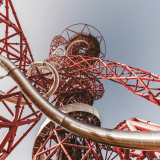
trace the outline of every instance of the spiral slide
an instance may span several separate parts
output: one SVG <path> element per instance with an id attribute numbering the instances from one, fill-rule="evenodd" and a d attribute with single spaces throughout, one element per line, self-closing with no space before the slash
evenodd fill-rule
<path id="1" fill-rule="evenodd" d="M 0 63 L 1 67 L 5 69 L 8 73 L 11 78 L 16 82 L 20 89 L 33 104 L 45 115 L 54 122 L 61 126 L 70 132 L 77 135 L 78 136 L 83 137 L 90 140 L 104 144 L 120 147 L 133 149 L 144 150 L 153 150 L 160 151 L 160 131 L 147 131 L 143 132 L 129 131 L 122 131 L 110 129 L 106 129 L 94 126 L 88 125 L 90 124 L 85 124 L 74 119 L 63 113 L 50 104 L 47 100 L 38 93 L 26 78 L 16 66 L 10 61 L 6 58 L 2 56 L 0 56 Z"/>

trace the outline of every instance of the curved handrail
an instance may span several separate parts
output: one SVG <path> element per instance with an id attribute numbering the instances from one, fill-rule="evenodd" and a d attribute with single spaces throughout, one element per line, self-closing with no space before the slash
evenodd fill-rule
<path id="1" fill-rule="evenodd" d="M 41 96 L 38 92 L 30 83 L 20 70 L 10 61 L 6 58 L 0 55 L 0 66 L 5 69 L 15 82 L 16 82 L 20 89 L 33 104 L 44 114 L 53 121 L 67 130 L 72 133 L 84 138 L 89 139 L 96 142 L 109 145 L 114 146 L 133 149 L 145 150 L 156 151 L 160 151 L 160 131 L 127 131 L 108 129 L 98 127 L 87 124 L 74 119 L 63 113 L 50 104 L 46 99 Z"/>
<path id="2" fill-rule="evenodd" d="M 83 40 L 77 40 L 73 42 L 68 46 L 67 50 L 65 50 L 65 54 L 66 56 L 69 50 L 74 44 L 83 42 L 87 44 L 89 49 L 90 46 L 87 41 Z"/>
<path id="3" fill-rule="evenodd" d="M 49 99 L 52 94 L 56 91 L 59 84 L 59 76 L 57 71 L 52 64 L 47 62 L 42 61 L 39 61 L 31 63 L 27 71 L 28 76 L 31 76 L 31 72 L 32 68 L 37 66 L 41 66 L 49 68 L 52 72 L 54 81 L 54 83 L 51 87 L 49 91 L 43 96 L 44 98 Z"/>
<path id="4" fill-rule="evenodd" d="M 63 53 L 61 52 L 63 50 L 63 52 L 65 52 L 65 49 L 63 47 L 57 47 L 56 50 L 52 53 L 52 56 L 54 56 L 54 54 L 58 55 L 58 56 L 63 56 Z M 60 53 L 59 55 L 58 53 Z M 65 53 L 64 54 L 65 55 Z M 60 51 L 61 50 L 61 51 Z"/>

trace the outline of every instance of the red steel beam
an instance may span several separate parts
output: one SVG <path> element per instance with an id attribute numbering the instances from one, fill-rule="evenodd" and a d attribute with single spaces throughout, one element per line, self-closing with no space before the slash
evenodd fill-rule
<path id="1" fill-rule="evenodd" d="M 160 76 L 154 74 L 140 69 L 123 64 L 116 62 L 99 58 L 93 57 L 89 57 L 77 55 L 78 56 L 68 55 L 64 55 L 66 56 L 61 56 L 61 58 L 57 57 L 54 57 L 55 61 L 57 60 L 61 66 L 66 66 L 64 67 L 71 68 L 78 67 L 79 71 L 90 72 L 101 79 L 107 79 L 122 85 L 135 94 L 140 96 L 158 105 L 160 105 L 160 97 L 158 97 L 160 94 L 160 88 L 158 84 L 159 84 L 160 80 Z M 157 88 L 155 87 L 151 87 L 151 83 L 148 82 L 153 82 L 157 84 Z M 49 62 L 53 60 L 51 56 L 45 61 Z M 84 67 L 86 63 L 88 67 Z M 131 81 L 129 80 L 135 80 L 135 82 Z M 156 93 L 153 92 L 157 91 L 156 92 Z"/>
<path id="2" fill-rule="evenodd" d="M 1 153 L 4 147 L 8 141 L 10 137 L 11 137 L 15 130 L 15 127 L 11 127 L 4 138 L 0 144 L 0 151 Z"/>

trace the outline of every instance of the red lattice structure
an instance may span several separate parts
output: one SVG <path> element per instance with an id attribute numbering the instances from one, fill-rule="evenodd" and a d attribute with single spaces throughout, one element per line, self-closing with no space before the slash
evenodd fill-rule
<path id="1" fill-rule="evenodd" d="M 160 130 L 160 125 L 158 125 L 149 121 L 147 121 L 137 118 L 133 117 L 128 120 L 124 120 L 123 122 L 118 123 L 114 129 L 120 130 L 124 130 L 139 131 L 156 131 Z M 160 156 L 158 152 L 157 153 L 152 151 L 141 151 L 125 149 L 114 147 L 113 146 L 112 151 L 118 153 L 119 156 L 121 160 L 125 159 L 136 158 L 136 160 L 141 160 L 147 158 L 149 160 L 153 158 L 157 159 L 158 158 L 160 158 Z M 157 156 L 158 154 L 158 157 Z"/>
<path id="2" fill-rule="evenodd" d="M 62 65 L 63 65 L 67 68 L 71 68 L 75 66 L 80 70 L 78 71 L 84 71 L 89 74 L 90 73 L 97 78 L 101 79 L 101 78 L 110 80 L 114 82 L 118 83 L 124 86 L 129 90 L 135 94 L 140 96 L 158 105 L 160 105 L 160 98 L 159 93 L 160 95 L 159 87 L 150 87 L 153 86 L 158 86 L 158 82 L 160 82 L 160 77 L 150 72 L 149 72 L 133 67 L 127 65 L 112 61 L 98 58 L 94 57 L 81 56 L 81 55 L 74 56 L 66 55 L 68 56 L 57 57 L 53 59 L 57 61 Z M 50 62 L 53 58 L 48 58 L 46 61 Z"/>
<path id="3" fill-rule="evenodd" d="M 67 27 L 60 35 L 53 38 L 50 47 L 49 56 L 45 61 L 54 65 L 58 72 L 60 81 L 57 90 L 48 101 L 61 110 L 65 106 L 76 104 L 83 104 L 91 106 L 93 105 L 94 101 L 100 99 L 104 93 L 104 89 L 103 85 L 100 81 L 100 79 L 107 79 L 122 85 L 135 94 L 140 96 L 160 106 L 160 87 L 155 87 L 160 81 L 160 77 L 151 73 L 140 69 L 116 62 L 104 59 L 106 51 L 106 48 L 104 39 L 100 32 L 95 28 L 87 24 L 78 24 Z M 94 159 L 99 160 L 114 159 L 117 157 L 122 160 L 122 159 L 129 160 L 136 157 L 138 160 L 146 158 L 156 158 L 155 152 L 143 151 L 140 154 L 132 150 L 108 146 L 90 141 L 82 137 L 75 136 L 51 121 L 44 126 L 36 140 L 33 149 L 32 157 L 34 160 L 51 159 L 56 158 L 56 160 L 65 159 L 76 159 L 89 160 Z M 47 68 L 40 66 L 32 68 L 30 76 L 27 73 L 27 69 L 34 60 L 30 49 L 21 27 L 11 0 L 0 0 L 0 7 L 4 9 L 4 13 L 0 11 L 0 24 L 3 31 L 3 36 L 0 40 L 0 54 L 6 57 L 19 67 L 22 72 L 28 79 L 33 86 L 43 95 L 47 93 L 53 84 L 52 72 Z M 0 103 L 4 109 L 0 116 L 0 129 L 6 131 L 6 133 L 0 143 L 0 160 L 4 160 L 39 121 L 42 115 L 21 92 L 16 85 L 9 82 L 7 86 L 6 83 L 3 79 L 8 78 L 7 75 L 0 77 L 6 89 L 0 92 Z M 90 113 L 84 106 L 78 110 L 67 113 L 74 118 L 91 125 L 98 125 L 100 128 L 100 120 L 95 113 Z M 29 128 L 22 134 L 16 142 L 14 141 L 19 127 L 27 124 L 31 124 Z M 122 129 L 131 130 L 126 121 L 125 121 L 117 125 L 115 129 L 124 130 Z M 137 123 L 141 123 L 149 125 L 147 122 L 134 118 L 130 119 Z M 146 130 L 147 126 L 138 128 L 137 126 L 132 124 L 137 130 Z M 160 128 L 158 125 L 149 124 L 152 126 L 152 130 L 155 127 Z M 11 13 L 13 13 L 12 19 L 10 18 Z"/>
<path id="4" fill-rule="evenodd" d="M 77 31 L 75 26 L 73 25 L 65 29 L 59 37 L 61 39 L 54 38 L 50 46 L 56 46 L 58 43 L 57 49 L 51 50 L 49 56 L 45 61 L 54 64 L 57 68 L 60 78 L 59 86 L 52 99 L 51 102 L 54 106 L 61 109 L 65 105 L 79 103 L 83 103 L 93 105 L 94 101 L 99 99 L 103 96 L 104 90 L 103 85 L 100 81 L 100 79 L 107 79 L 123 85 L 135 94 L 140 96 L 158 105 L 159 105 L 159 88 L 155 88 L 151 87 L 151 82 L 155 83 L 160 81 L 159 76 L 153 74 L 124 64 L 103 59 L 104 55 L 101 49 L 100 45 L 102 42 L 103 38 L 100 33 L 98 37 L 92 35 L 90 28 L 94 29 L 86 24 L 79 24 L 82 28 Z M 65 159 L 77 159 L 75 160 L 84 159 L 116 159 L 116 158 L 129 160 L 131 158 L 143 159 L 146 158 L 156 158 L 155 152 L 143 151 L 138 153 L 133 150 L 123 149 L 116 147 L 108 146 L 90 141 L 86 139 L 75 136 L 67 131 L 60 127 L 53 124 L 52 128 L 47 132 L 45 137 L 38 136 L 35 142 L 32 155 L 34 160 L 43 159 L 54 159 L 58 160 Z M 125 121 L 123 127 L 116 127 L 115 129 L 125 130 L 123 129 L 129 130 L 126 124 Z M 66 31 L 66 36 L 62 37 L 62 36 Z M 76 29 L 72 31 L 71 27 Z M 99 42 L 97 37 L 101 40 Z M 74 142 L 75 138 L 77 143 Z M 144 128 L 139 130 L 145 130 Z"/>
<path id="5" fill-rule="evenodd" d="M 35 109 L 25 96 L 22 93 L 17 86 L 12 83 L 8 77 L 2 77 L 1 84 L 5 86 L 5 90 L 0 91 L 0 104 L 1 108 L 0 123 L 0 129 L 1 135 L 4 135 L 3 139 L 1 139 L 0 144 L 0 159 L 2 160 L 6 158 L 22 140 L 32 129 L 37 123 L 40 119 L 42 115 L 39 111 Z M 25 76 L 27 76 L 27 69 L 30 64 L 34 61 L 30 48 L 27 41 L 20 24 L 14 8 L 11 0 L 4 0 L 6 1 L 1 0 L 0 2 L 1 10 L 0 15 L 0 19 L 1 33 L 3 33 L 3 37 L 0 37 L 0 54 L 6 57 L 19 67 Z M 17 141 L 14 139 L 17 138 L 16 134 L 19 134 L 18 128 L 24 125 L 26 125 L 26 131 L 20 136 L 19 136 Z M 28 128 L 28 124 L 30 124 L 29 126 Z M 26 113 L 27 110 L 27 115 Z"/>
<path id="6" fill-rule="evenodd" d="M 83 160 L 87 158 L 94 159 L 103 159 L 102 150 L 104 150 L 105 146 L 88 140 L 74 135 L 75 134 L 70 133 L 59 126 L 56 125 L 51 121 L 47 119 L 40 131 L 38 135 L 34 144 L 32 155 L 32 156 L 34 160 L 39 159 L 43 159 L 47 160 L 55 158 L 56 160 L 61 159 L 66 160 L 71 159 L 69 160 L 76 159 L 81 159 Z M 90 116 L 85 116 L 88 115 L 83 112 L 84 113 L 80 113 L 76 114 L 75 112 L 69 115 L 73 117 L 84 123 L 88 123 L 92 125 L 96 125 L 91 121 Z"/>
<path id="7" fill-rule="evenodd" d="M 41 160 L 42 159 L 50 159 L 54 155 L 56 160 L 65 159 L 79 159 L 83 160 L 89 158 L 87 159 L 106 160 L 115 160 L 113 159 L 127 160 L 131 159 L 142 160 L 146 158 L 149 160 L 153 158 L 157 158 L 158 156 L 160 159 L 160 156 L 158 152 L 148 151 L 142 151 L 125 149 L 116 147 L 108 146 L 101 144 L 96 143 L 83 138 L 78 137 L 66 131 L 62 128 L 58 126 L 57 126 L 51 121 L 47 120 L 45 124 L 45 127 L 39 133 L 35 142 L 33 150 L 33 155 L 35 150 L 39 150 L 36 153 L 36 158 L 35 156 L 34 160 L 38 159 L 39 156 Z M 120 130 L 124 130 L 129 131 L 129 130 L 136 131 L 156 131 L 160 130 L 160 125 L 155 124 L 148 121 L 142 120 L 134 117 L 119 123 L 118 123 L 114 129 Z M 47 132 L 45 132 L 49 127 L 50 129 L 42 141 L 42 138 L 42 132 L 43 134 Z M 88 118 L 84 118 L 82 122 L 87 122 Z M 45 156 L 46 154 L 46 158 L 44 158 Z"/>

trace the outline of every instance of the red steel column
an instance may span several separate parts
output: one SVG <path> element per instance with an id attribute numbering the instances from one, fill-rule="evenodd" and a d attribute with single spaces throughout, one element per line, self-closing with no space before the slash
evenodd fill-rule
<path id="1" fill-rule="evenodd" d="M 153 158 L 157 158 L 157 157 L 153 151 L 147 151 L 145 154 L 148 160 L 152 159 Z"/>

